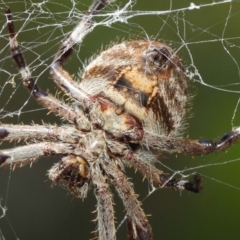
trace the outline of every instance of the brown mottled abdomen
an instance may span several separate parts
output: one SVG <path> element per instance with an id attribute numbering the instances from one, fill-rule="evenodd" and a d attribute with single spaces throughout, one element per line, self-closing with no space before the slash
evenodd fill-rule
<path id="1" fill-rule="evenodd" d="M 179 59 L 175 54 L 173 50 L 166 45 L 158 42 L 136 41 L 126 42 L 114 46 L 101 53 L 85 70 L 81 86 L 85 91 L 93 95 L 98 95 L 100 94 L 110 100 L 119 107 L 121 107 L 129 114 L 135 117 L 143 123 L 145 129 L 156 132 L 160 134 L 171 135 L 176 135 L 182 123 L 182 120 L 185 115 L 185 110 L 187 99 L 187 84 L 182 65 Z"/>

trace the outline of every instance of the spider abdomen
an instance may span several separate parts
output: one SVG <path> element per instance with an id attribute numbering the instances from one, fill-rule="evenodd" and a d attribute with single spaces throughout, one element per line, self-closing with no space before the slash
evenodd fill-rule
<path id="1" fill-rule="evenodd" d="M 136 41 L 131 42 L 126 42 L 116 45 L 104 51 L 86 67 L 80 86 L 88 93 L 94 96 L 99 95 L 108 99 L 118 107 L 137 119 L 137 121 L 141 122 L 148 131 L 158 132 L 159 134 L 170 135 L 177 135 L 184 119 L 187 99 L 187 84 L 182 65 L 180 60 L 171 48 L 164 44 L 158 42 Z"/>

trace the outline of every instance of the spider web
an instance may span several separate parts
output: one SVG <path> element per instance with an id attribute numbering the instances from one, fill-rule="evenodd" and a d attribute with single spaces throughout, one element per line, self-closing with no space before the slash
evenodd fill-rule
<path id="1" fill-rule="evenodd" d="M 193 99 L 190 106 L 188 125 L 185 135 L 193 139 L 204 138 L 213 139 L 232 129 L 232 127 L 240 125 L 239 99 L 240 95 L 240 10 L 238 1 L 205 0 L 181 1 L 176 0 L 144 1 L 123 0 L 116 2 L 104 10 L 98 18 L 91 33 L 87 35 L 82 45 L 78 46 L 65 68 L 74 75 L 86 65 L 86 60 L 113 41 L 118 43 L 123 39 L 155 39 L 171 45 L 181 57 L 188 72 L 190 89 Z M 126 171 L 132 179 L 136 193 L 140 194 L 140 199 L 145 199 L 143 206 L 146 213 L 152 215 L 149 220 L 153 228 L 154 239 L 236 239 L 240 232 L 238 219 L 240 212 L 239 208 L 240 192 L 239 170 L 240 166 L 239 143 L 227 151 L 202 157 L 176 156 L 166 156 L 159 161 L 158 167 L 163 169 L 172 176 L 191 176 L 195 171 L 203 175 L 204 189 L 201 194 L 181 193 L 163 189 L 156 190 L 146 181 L 142 182 L 142 177 L 131 170 Z M 1 123 L 26 124 L 47 122 L 61 124 L 60 120 L 35 103 L 23 87 L 16 67 L 10 55 L 4 10 L 8 5 L 13 13 L 16 30 L 23 54 L 38 84 L 41 88 L 53 93 L 58 90 L 49 78 L 49 65 L 61 41 L 67 36 L 82 17 L 91 1 L 58 0 L 33 1 L 27 0 L 16 1 L 0 0 L 0 116 Z M 94 236 L 90 232 L 95 228 L 91 220 L 96 216 L 90 212 L 95 209 L 95 202 L 92 190 L 84 202 L 75 199 L 59 187 L 49 188 L 51 182 L 47 180 L 46 173 L 55 160 L 43 159 L 34 164 L 30 170 L 28 166 L 17 170 L 0 169 L 0 239 L 88 239 Z M 124 216 L 121 201 L 115 196 L 115 206 L 118 223 Z M 125 226 L 118 230 L 118 239 L 126 239 Z M 1 149 L 12 147 L 17 143 L 2 143 Z"/>

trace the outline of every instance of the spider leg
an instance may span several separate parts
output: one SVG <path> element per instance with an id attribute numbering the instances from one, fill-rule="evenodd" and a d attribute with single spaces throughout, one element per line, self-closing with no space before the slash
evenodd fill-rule
<path id="1" fill-rule="evenodd" d="M 145 146 L 149 148 L 155 149 L 160 151 L 173 152 L 189 154 L 194 155 L 202 155 L 215 152 L 221 151 L 226 149 L 237 142 L 240 138 L 240 127 L 238 127 L 225 134 L 219 139 L 215 141 L 209 140 L 194 140 L 178 138 L 174 138 L 156 135 L 149 133 L 145 133 L 142 141 Z"/>
<path id="2" fill-rule="evenodd" d="M 95 194 L 97 201 L 97 209 L 98 231 L 98 235 L 99 233 L 98 239 L 101 240 L 116 240 L 116 235 L 115 237 L 116 232 L 114 222 L 114 212 L 112 199 L 112 195 L 109 189 L 109 185 L 107 181 L 107 178 L 103 171 L 102 166 L 102 164 L 101 166 L 97 160 L 96 162 L 94 162 L 90 168 L 91 170 L 91 175 L 92 179 L 95 189 Z"/>
<path id="3" fill-rule="evenodd" d="M 158 186 L 162 186 L 163 184 L 160 179 L 161 174 L 162 175 L 166 173 L 156 168 L 153 164 L 157 161 L 154 155 L 148 152 L 141 149 L 138 150 L 133 152 L 130 150 L 126 150 L 126 151 L 123 158 L 124 163 L 128 165 L 133 167 L 137 170 L 145 177 L 151 182 L 155 183 Z"/>
<path id="4" fill-rule="evenodd" d="M 40 89 L 37 85 L 33 78 L 32 79 L 31 73 L 25 62 L 24 58 L 19 47 L 14 28 L 14 26 L 10 9 L 6 9 L 5 14 L 7 19 L 7 23 L 9 35 L 9 41 L 11 53 L 14 60 L 19 69 L 22 78 L 23 84 L 31 93 L 31 94 L 37 101 L 41 105 L 45 107 L 51 111 L 49 112 L 54 112 L 58 115 L 77 125 L 78 125 L 79 121 L 79 114 L 77 114 L 75 110 L 66 104 L 56 99 L 56 98 Z M 81 117 L 81 122 L 84 122 L 84 116 L 80 115 Z"/>
<path id="5" fill-rule="evenodd" d="M 160 187 L 164 187 L 171 188 L 177 190 L 185 190 L 193 192 L 198 193 L 202 190 L 202 184 L 200 175 L 196 173 L 194 176 L 193 181 L 186 180 L 182 179 L 178 179 L 168 178 L 166 174 L 162 171 L 155 167 L 154 164 L 157 160 L 155 156 L 151 153 L 145 150 L 140 149 L 133 151 L 125 144 L 114 142 L 108 141 L 108 146 L 112 153 L 121 157 L 121 159 L 125 165 L 134 167 L 138 171 L 151 182 Z"/>
<path id="6" fill-rule="evenodd" d="M 51 70 L 50 72 L 55 82 L 64 92 L 68 93 L 75 99 L 80 102 L 83 102 L 83 100 L 89 101 L 91 97 L 80 88 L 76 82 L 72 80 L 71 76 L 62 68 L 63 64 L 67 59 L 73 51 L 74 47 L 77 43 L 81 43 L 83 39 L 91 29 L 92 24 L 94 15 L 95 15 L 106 6 L 114 0 L 94 0 L 87 13 L 82 19 L 70 35 L 63 43 L 56 54 L 53 61 L 51 65 Z"/>
<path id="7" fill-rule="evenodd" d="M 136 236 L 135 230 L 137 233 L 137 237 L 138 237 L 137 239 L 140 240 L 149 240 L 153 238 L 147 233 L 137 226 L 136 225 L 136 229 L 132 228 L 134 227 L 134 225 L 131 218 L 127 215 L 126 217 L 126 221 L 128 230 L 128 240 L 136 240 L 136 238 L 135 234 Z"/>
<path id="8" fill-rule="evenodd" d="M 122 159 L 125 163 L 131 166 L 132 166 L 151 182 L 152 182 L 159 187 L 171 188 L 177 190 L 185 190 L 190 191 L 195 193 L 199 193 L 202 189 L 202 183 L 201 178 L 199 174 L 195 174 L 193 180 L 193 181 L 186 180 L 182 179 L 176 179 L 168 178 L 167 174 L 155 167 L 153 163 L 157 161 L 155 157 L 150 153 L 144 150 L 140 149 L 132 153 L 130 150 L 125 151 L 124 157 Z"/>
<path id="9" fill-rule="evenodd" d="M 81 137 L 82 137 L 81 132 L 77 131 L 76 129 L 69 126 L 60 126 L 62 127 L 48 125 L 50 126 L 32 125 L 33 126 L 25 125 L 20 125 L 0 124 L 0 141 L 27 140 L 39 140 L 56 141 L 60 141 L 70 143 L 77 143 Z"/>
<path id="10" fill-rule="evenodd" d="M 45 143 L 41 143 L 31 144 L 26 146 L 22 146 L 10 149 L 1 150 L 0 153 L 0 167 L 4 166 L 13 165 L 20 165 L 36 159 L 43 156 L 46 156 L 61 155 L 61 156 L 69 154 L 72 152 L 72 145 L 64 143 L 44 142 Z"/>
<path id="11" fill-rule="evenodd" d="M 144 212 L 141 207 L 141 205 L 137 198 L 136 194 L 135 194 L 131 185 L 128 180 L 120 169 L 120 168 L 114 160 L 110 160 L 107 165 L 104 165 L 105 170 L 111 181 L 115 187 L 119 195 L 123 202 L 125 208 L 127 212 L 128 218 L 129 218 L 131 223 L 134 236 L 134 238 L 138 238 L 140 240 L 148 240 L 152 239 L 152 232 L 151 227 L 148 222 L 147 218 Z"/>

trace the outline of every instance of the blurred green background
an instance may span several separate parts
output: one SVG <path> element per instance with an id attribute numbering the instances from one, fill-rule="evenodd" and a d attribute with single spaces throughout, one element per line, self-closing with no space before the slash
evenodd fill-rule
<path id="1" fill-rule="evenodd" d="M 116 23 L 108 27 L 104 26 L 97 27 L 85 39 L 81 48 L 77 47 L 76 52 L 66 64 L 66 69 L 73 75 L 87 62 L 85 60 L 113 41 L 119 42 L 123 39 L 154 39 L 170 44 L 182 58 L 186 69 L 196 74 L 189 82 L 192 99 L 187 120 L 188 124 L 185 135 L 193 139 L 202 138 L 214 139 L 231 130 L 232 126 L 240 126 L 240 109 L 236 108 L 240 95 L 239 77 L 240 49 L 240 4 L 237 0 L 230 3 L 214 4 L 210 1 L 193 1 L 200 9 L 187 10 L 192 1 L 151 0 L 147 1 L 140 0 L 132 7 L 132 11 L 173 11 L 165 14 L 136 15 L 125 22 Z M 150 215 L 149 220 L 153 228 L 155 240 L 190 239 L 239 239 L 240 231 L 240 149 L 238 144 L 225 152 L 201 157 L 166 155 L 159 161 L 174 171 L 188 169 L 184 174 L 190 174 L 197 171 L 203 176 L 204 190 L 199 194 L 158 189 L 143 202 L 144 211 Z M 42 109 L 29 95 L 21 85 L 18 75 L 12 78 L 18 71 L 9 55 L 4 12 L 5 5 L 10 6 L 16 21 L 16 29 L 20 29 L 18 38 L 21 42 L 24 55 L 42 89 L 55 93 L 57 89 L 49 78 L 48 67 L 64 36 L 66 37 L 92 1 L 76 1 L 76 10 L 73 9 L 73 2 L 68 0 L 39 2 L 27 1 L 1 1 L 0 6 L 1 11 L 0 22 L 2 27 L 0 31 L 0 122 L 5 123 L 20 123 L 29 124 L 33 121 L 41 125 L 42 118 L 44 122 L 61 124 L 60 120 L 52 114 L 46 115 L 47 111 Z M 52 187 L 46 175 L 47 171 L 59 158 L 44 158 L 31 166 L 27 166 L 11 171 L 7 168 L 0 169 L 0 192 L 1 204 L 8 207 L 7 215 L 0 220 L 0 239 L 10 240 L 14 239 L 29 240 L 55 239 L 62 240 L 89 239 L 95 237 L 91 232 L 96 229 L 95 216 L 95 199 L 92 191 L 89 192 L 88 197 L 84 202 L 75 198 L 59 187 Z M 131 169 L 126 171 L 134 184 L 134 188 L 141 200 L 148 195 L 150 187 L 147 181 L 142 182 L 142 176 L 135 174 Z M 124 210 L 121 202 L 113 188 L 117 225 L 124 216 Z M 127 1 L 121 0 L 105 10 L 110 13 L 124 6 Z M 118 239 L 126 239 L 126 227 L 123 223 L 117 234 Z M 13 147 L 16 143 L 9 144 L 3 143 L 0 148 Z M 5 83 L 13 79 L 16 83 L 16 88 Z M 200 167 L 208 164 L 218 164 L 215 166 Z M 6 117 L 7 114 L 14 111 L 15 115 Z M 174 173 L 160 165 L 157 166 L 169 172 Z M 235 162 L 228 163 L 234 159 L 239 159 Z"/>

